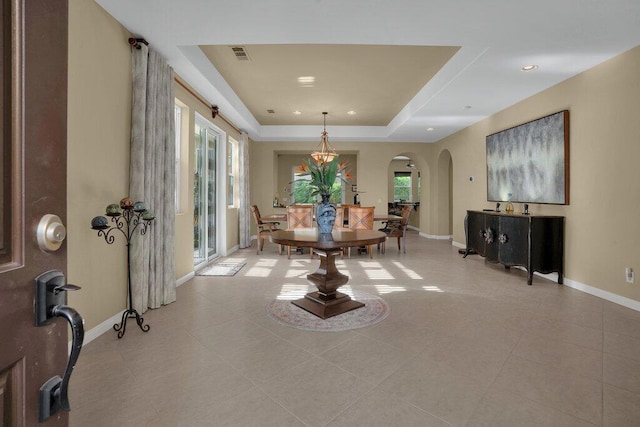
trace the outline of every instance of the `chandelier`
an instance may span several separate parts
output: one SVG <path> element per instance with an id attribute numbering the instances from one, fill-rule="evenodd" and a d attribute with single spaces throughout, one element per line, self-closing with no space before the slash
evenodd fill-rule
<path id="1" fill-rule="evenodd" d="M 323 112 L 323 131 L 321 135 L 321 141 L 318 147 L 310 154 L 312 158 L 316 160 L 317 163 L 327 163 L 331 162 L 335 158 L 339 156 L 329 143 L 328 138 L 328 134 L 326 131 L 326 118 L 327 112 Z"/>

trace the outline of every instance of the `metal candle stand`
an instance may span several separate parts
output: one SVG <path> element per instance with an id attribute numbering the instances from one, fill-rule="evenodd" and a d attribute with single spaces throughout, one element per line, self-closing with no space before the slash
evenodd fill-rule
<path id="1" fill-rule="evenodd" d="M 129 198 L 125 198 L 120 201 L 120 204 L 112 204 L 106 207 L 106 215 L 111 217 L 111 222 L 115 225 L 109 225 L 106 217 L 100 216 L 93 218 L 91 224 L 91 228 L 98 231 L 98 236 L 102 236 L 108 244 L 113 244 L 115 240 L 115 236 L 111 234 L 114 230 L 119 230 L 126 238 L 127 258 L 128 294 L 128 307 L 123 313 L 121 323 L 113 325 L 113 329 L 118 332 L 118 339 L 122 338 L 125 335 L 127 319 L 135 317 L 138 325 L 143 332 L 149 331 L 150 325 L 143 325 L 144 320 L 137 311 L 133 308 L 132 295 L 130 245 L 132 236 L 138 227 L 141 235 L 145 235 L 148 228 L 155 217 L 152 211 L 147 210 L 143 202 L 134 202 Z"/>

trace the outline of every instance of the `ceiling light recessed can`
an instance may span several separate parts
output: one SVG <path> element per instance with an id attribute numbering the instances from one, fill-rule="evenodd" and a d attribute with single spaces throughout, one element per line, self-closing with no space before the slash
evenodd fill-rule
<path id="1" fill-rule="evenodd" d="M 301 115 L 302 113 L 301 111 L 297 110 L 293 111 L 293 114 L 296 115 Z"/>
<path id="2" fill-rule="evenodd" d="M 434 128 L 433 127 L 429 127 L 425 130 L 429 132 L 430 132 L 434 130 Z"/>
<path id="3" fill-rule="evenodd" d="M 526 65 L 521 68 L 521 71 L 527 72 L 529 71 L 533 71 L 537 69 L 538 69 L 538 65 Z"/>
<path id="4" fill-rule="evenodd" d="M 346 113 L 349 115 L 355 115 L 356 113 L 356 111 L 352 110 L 351 110 Z"/>

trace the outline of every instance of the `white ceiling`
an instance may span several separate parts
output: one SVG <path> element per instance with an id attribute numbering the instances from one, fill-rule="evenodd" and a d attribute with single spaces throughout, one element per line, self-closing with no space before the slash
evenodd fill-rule
<path id="1" fill-rule="evenodd" d="M 257 141 L 317 141 L 322 130 L 321 115 L 317 125 L 261 125 L 201 49 L 199 45 L 277 45 L 281 44 L 427 46 L 460 46 L 459 50 L 413 97 L 386 126 L 332 126 L 328 118 L 327 129 L 332 141 L 349 140 L 391 142 L 435 142 L 482 119 L 640 44 L 640 0 L 541 0 L 525 2 L 514 0 L 479 1 L 475 0 L 398 0 L 394 1 L 368 0 L 97 0 L 100 5 L 137 37 L 143 37 L 164 56 L 179 75 L 210 102 L 219 106 L 222 113 Z M 520 67 L 534 63 L 540 68 L 532 72 L 521 72 Z"/>

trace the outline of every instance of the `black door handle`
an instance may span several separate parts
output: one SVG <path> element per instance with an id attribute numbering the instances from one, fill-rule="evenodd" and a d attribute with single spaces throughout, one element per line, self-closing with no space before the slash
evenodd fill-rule
<path id="1" fill-rule="evenodd" d="M 49 379 L 40 389 L 40 421 L 44 421 L 60 409 L 70 412 L 70 407 L 68 395 L 68 387 L 70 378 L 81 351 L 84 335 L 83 318 L 76 310 L 66 305 L 66 292 L 70 290 L 78 290 L 80 287 L 66 283 L 64 275 L 58 271 L 52 270 L 42 274 L 36 278 L 36 326 L 42 326 L 47 324 L 57 317 L 62 317 L 68 322 L 72 330 L 72 348 L 63 378 L 56 376 Z"/>

